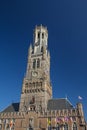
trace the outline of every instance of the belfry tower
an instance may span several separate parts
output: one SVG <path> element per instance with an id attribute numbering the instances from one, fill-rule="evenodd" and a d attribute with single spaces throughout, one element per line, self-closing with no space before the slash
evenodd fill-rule
<path id="1" fill-rule="evenodd" d="M 47 104 L 49 99 L 51 99 L 52 95 L 52 89 L 50 79 L 50 54 L 48 50 L 48 33 L 47 28 L 41 25 L 42 26 L 36 26 L 34 31 L 33 38 L 33 45 L 34 46 L 30 45 L 28 55 L 28 60 L 26 72 L 26 76 L 25 76 L 23 81 L 21 97 L 20 102 L 20 106 L 19 111 L 24 111 L 28 110 L 35 111 L 46 111 L 47 109 Z"/>

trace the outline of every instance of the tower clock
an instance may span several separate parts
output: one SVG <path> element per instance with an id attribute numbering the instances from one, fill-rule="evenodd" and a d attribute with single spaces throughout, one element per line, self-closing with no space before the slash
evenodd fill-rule
<path id="1" fill-rule="evenodd" d="M 34 35 L 33 44 L 29 46 L 28 60 L 27 65 L 26 74 L 23 81 L 21 97 L 20 102 L 20 106 L 19 110 L 21 111 L 25 111 L 25 107 L 27 111 L 29 110 L 34 111 L 38 111 L 45 110 L 43 111 L 47 110 L 47 104 L 48 100 L 52 97 L 52 89 L 50 81 L 50 54 L 48 50 L 48 33 L 47 28 L 41 25 L 42 26 L 36 26 L 34 31 Z"/>

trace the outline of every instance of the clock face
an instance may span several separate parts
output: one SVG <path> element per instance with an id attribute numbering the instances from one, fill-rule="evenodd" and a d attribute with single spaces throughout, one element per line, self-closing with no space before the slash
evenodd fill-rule
<path id="1" fill-rule="evenodd" d="M 38 72 L 34 71 L 32 73 L 33 78 L 34 76 L 35 78 L 38 74 Z"/>

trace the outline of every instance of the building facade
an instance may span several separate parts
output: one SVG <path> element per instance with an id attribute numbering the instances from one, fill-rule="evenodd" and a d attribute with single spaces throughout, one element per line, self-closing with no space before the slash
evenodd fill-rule
<path id="1" fill-rule="evenodd" d="M 1 112 L 0 113 L 0 130 L 85 130 L 87 129 L 86 122 L 84 116 L 83 108 L 82 103 L 77 103 L 75 108 L 72 104 L 71 104 L 67 98 L 55 99 L 52 98 L 52 89 L 50 77 L 50 53 L 48 50 L 48 32 L 47 28 L 41 25 L 42 26 L 36 26 L 33 35 L 33 44 L 29 46 L 28 55 L 28 60 L 27 65 L 26 74 L 23 80 L 21 95 L 20 99 L 20 103 L 13 103 Z"/>

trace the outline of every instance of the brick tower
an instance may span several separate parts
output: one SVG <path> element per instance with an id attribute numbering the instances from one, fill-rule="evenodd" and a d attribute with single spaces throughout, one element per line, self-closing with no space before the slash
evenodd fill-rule
<path id="1" fill-rule="evenodd" d="M 35 111 L 46 111 L 47 109 L 47 103 L 50 98 L 51 100 L 52 94 L 52 89 L 50 81 L 50 54 L 48 50 L 48 32 L 46 27 L 43 27 L 42 25 L 40 26 L 36 26 L 35 31 L 34 29 L 33 40 L 33 45 L 34 46 L 30 45 L 28 55 L 28 60 L 26 72 L 26 76 L 24 78 L 22 87 L 22 91 L 21 95 L 19 111 L 26 111 L 30 110 Z"/>

